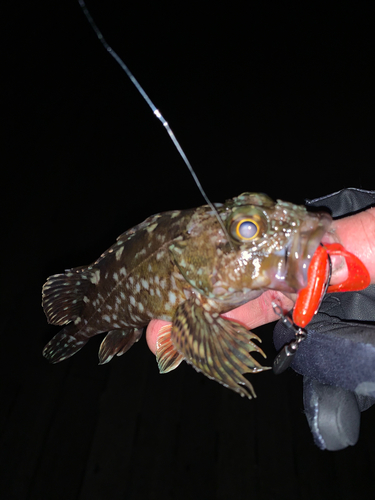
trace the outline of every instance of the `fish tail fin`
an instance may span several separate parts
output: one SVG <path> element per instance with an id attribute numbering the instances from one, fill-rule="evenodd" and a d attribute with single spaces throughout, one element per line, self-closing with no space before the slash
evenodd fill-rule
<path id="1" fill-rule="evenodd" d="M 50 340 L 43 350 L 43 356 L 52 363 L 57 363 L 70 357 L 80 350 L 87 342 L 89 338 L 73 323 L 68 325 Z"/>
<path id="2" fill-rule="evenodd" d="M 114 355 L 120 356 L 126 352 L 131 348 L 133 344 L 139 340 L 142 334 L 142 330 L 134 329 L 130 330 L 113 330 L 108 332 L 106 336 L 102 342 L 99 351 L 99 364 L 104 364 L 108 362 L 112 359 Z"/>
<path id="3" fill-rule="evenodd" d="M 48 323 L 56 325 L 67 325 L 63 330 L 53 337 L 43 350 L 43 356 L 51 362 L 56 363 L 68 358 L 74 354 L 84 346 L 90 336 L 86 330 L 81 317 L 82 312 L 86 304 L 89 300 L 87 294 L 91 286 L 92 288 L 99 281 L 100 271 L 94 268 L 83 267 L 68 270 L 64 273 L 50 276 L 44 285 L 42 291 L 42 304 Z"/>
<path id="4" fill-rule="evenodd" d="M 94 286 L 98 277 L 99 270 L 84 268 L 68 269 L 65 273 L 53 275 L 48 278 L 42 289 L 42 305 L 48 321 L 51 324 L 60 325 L 64 325 L 72 321 L 79 320 L 80 315 L 87 299 L 86 294 L 90 287 Z"/>

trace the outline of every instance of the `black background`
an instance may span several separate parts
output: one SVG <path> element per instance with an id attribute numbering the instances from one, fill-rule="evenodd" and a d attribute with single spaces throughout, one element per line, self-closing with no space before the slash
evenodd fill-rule
<path id="1" fill-rule="evenodd" d="M 2 104 L 3 172 L 2 306 L 1 445 L 1 498 L 18 499 L 274 499 L 353 498 L 374 488 L 375 456 L 374 409 L 363 414 L 360 440 L 355 447 L 334 453 L 319 451 L 313 444 L 303 412 L 301 378 L 290 371 L 278 379 L 269 372 L 251 378 L 259 398 L 248 402 L 185 366 L 165 376 L 159 376 L 155 361 L 143 339 L 127 355 L 99 368 L 96 362 L 100 339 L 93 339 L 83 351 L 59 365 L 49 365 L 41 356 L 42 347 L 59 329 L 47 325 L 40 304 L 40 290 L 48 275 L 94 261 L 120 233 L 156 212 L 204 204 L 203 200 L 165 131 L 120 68 L 100 45 L 76 2 L 18 2 L 3 11 L 3 84 Z M 222 201 L 246 191 L 258 191 L 297 203 L 350 186 L 374 190 L 374 10 L 354 2 L 287 4 L 283 2 L 129 2 L 92 0 L 87 5 L 107 40 L 122 57 L 171 125 L 211 200 Z M 272 327 L 259 329 L 266 352 L 273 358 Z"/>

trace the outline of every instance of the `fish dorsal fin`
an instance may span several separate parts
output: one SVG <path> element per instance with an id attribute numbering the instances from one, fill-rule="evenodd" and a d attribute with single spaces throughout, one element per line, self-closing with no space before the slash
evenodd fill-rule
<path id="1" fill-rule="evenodd" d="M 79 316 L 85 301 L 85 295 L 91 285 L 95 284 L 98 270 L 85 268 L 76 268 L 66 271 L 65 273 L 53 275 L 48 278 L 42 289 L 42 305 L 48 321 L 51 324 L 60 325 L 64 325 L 75 319 Z"/>
<path id="2" fill-rule="evenodd" d="M 256 373 L 270 368 L 263 367 L 248 353 L 252 351 L 260 352 L 265 358 L 263 351 L 250 339 L 260 340 L 257 336 L 238 323 L 221 317 L 216 311 L 211 311 L 208 303 L 200 304 L 196 297 L 179 305 L 174 316 L 171 337 L 174 346 L 183 357 L 189 363 L 197 370 L 243 396 L 256 397 L 252 384 L 242 375 L 249 372 Z"/>
<path id="3" fill-rule="evenodd" d="M 120 243 L 122 243 L 126 241 L 133 236 L 136 232 L 146 228 L 158 221 L 163 214 L 159 213 L 150 216 L 142 222 L 131 228 L 127 230 L 117 237 L 116 241 Z"/>

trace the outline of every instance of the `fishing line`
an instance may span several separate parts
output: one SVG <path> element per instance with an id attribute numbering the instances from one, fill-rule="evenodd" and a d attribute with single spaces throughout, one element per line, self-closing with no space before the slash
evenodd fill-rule
<path id="1" fill-rule="evenodd" d="M 85 0 L 77 0 L 85 16 L 100 42 L 107 51 L 115 60 L 124 71 L 151 109 L 154 115 L 160 120 L 187 167 L 203 197 L 215 214 L 230 244 L 232 245 L 231 241 L 223 222 L 214 204 L 210 201 L 203 188 L 191 164 L 170 127 L 168 123 L 160 112 L 156 107 L 147 94 L 124 62 L 106 41 L 102 33 L 93 19 L 84 1 Z"/>

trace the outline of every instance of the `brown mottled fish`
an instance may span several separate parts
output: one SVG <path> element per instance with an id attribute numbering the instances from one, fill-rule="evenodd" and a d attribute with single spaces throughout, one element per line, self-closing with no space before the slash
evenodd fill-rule
<path id="1" fill-rule="evenodd" d="M 51 276 L 43 287 L 43 307 L 49 323 L 66 326 L 46 346 L 42 354 L 54 364 L 76 354 L 92 336 L 108 331 L 100 347 L 99 358 L 101 364 L 110 361 L 114 355 L 122 355 L 140 338 L 143 328 L 154 318 L 172 321 L 172 327 L 162 329 L 159 335 L 157 349 L 157 359 L 161 373 L 173 370 L 184 359 L 200 372 L 242 395 L 255 396 L 252 386 L 243 374 L 249 372 L 255 373 L 265 369 L 249 353 L 254 351 L 265 354 L 253 341 L 257 336 L 235 321 L 222 318 L 221 314 L 256 298 L 266 290 L 295 292 L 306 286 L 307 270 L 311 258 L 330 224 L 330 216 L 325 213 L 308 213 L 304 207 L 281 201 L 275 202 L 263 194 L 245 193 L 215 206 L 227 231 L 224 232 L 214 211 L 207 205 L 194 209 L 156 214 L 120 236 L 115 244 L 91 265 L 73 269 Z"/>

